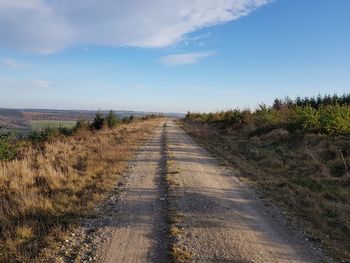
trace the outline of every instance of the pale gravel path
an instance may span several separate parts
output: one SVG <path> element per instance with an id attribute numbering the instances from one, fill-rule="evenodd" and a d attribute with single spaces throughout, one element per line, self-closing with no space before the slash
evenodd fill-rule
<path id="1" fill-rule="evenodd" d="M 133 169 L 128 179 L 125 189 L 121 194 L 118 202 L 120 209 L 118 212 L 119 217 L 115 218 L 114 225 L 109 226 L 112 232 L 112 236 L 101 256 L 97 262 L 112 263 L 137 262 L 167 262 L 167 248 L 163 238 L 167 233 L 166 215 L 164 201 L 164 192 L 161 180 L 164 162 L 163 155 L 163 125 L 160 125 L 156 130 L 152 138 L 141 147 L 138 155 L 133 164 Z"/>
<path id="2" fill-rule="evenodd" d="M 218 165 L 216 160 L 200 147 L 178 126 L 172 121 L 167 122 L 167 145 L 169 153 L 179 173 L 176 176 L 180 185 L 177 189 L 179 196 L 177 206 L 177 212 L 184 217 L 182 225 L 184 233 L 179 239 L 179 244 L 184 247 L 193 254 L 192 262 L 257 262 L 262 263 L 293 262 L 323 262 L 322 255 L 303 239 L 294 236 L 265 212 L 262 203 L 234 177 L 229 175 L 227 170 Z"/>

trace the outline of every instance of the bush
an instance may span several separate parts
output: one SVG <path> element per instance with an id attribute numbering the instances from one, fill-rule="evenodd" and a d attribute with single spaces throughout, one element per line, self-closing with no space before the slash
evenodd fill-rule
<path id="1" fill-rule="evenodd" d="M 48 127 L 50 128 L 46 128 L 40 131 L 34 131 L 29 134 L 28 137 L 29 140 L 35 143 L 42 143 L 44 142 L 53 140 L 54 138 L 59 136 L 60 135 L 60 131 L 59 128 L 52 128 Z"/>
<path id="2" fill-rule="evenodd" d="M 341 106 L 338 104 L 334 106 L 330 106 L 322 107 L 320 110 L 320 124 L 321 128 L 324 133 L 331 134 L 350 133 L 350 107 L 348 106 Z"/>
<path id="3" fill-rule="evenodd" d="M 76 132 L 78 130 L 84 130 L 84 129 L 86 130 L 90 128 L 90 123 L 88 121 L 84 120 L 81 120 L 77 121 L 75 128 Z"/>
<path id="4" fill-rule="evenodd" d="M 109 128 L 113 128 L 117 125 L 120 120 L 119 119 L 113 111 L 110 111 L 108 115 L 106 116 L 105 120 Z"/>
<path id="5" fill-rule="evenodd" d="M 258 126 L 263 127 L 277 126 L 277 125 L 281 123 L 280 115 L 279 114 L 279 110 L 277 110 L 273 108 L 268 108 L 266 105 L 262 104 L 264 105 L 260 105 L 260 107 L 255 113 L 255 118 Z"/>
<path id="6" fill-rule="evenodd" d="M 0 160 L 9 160 L 13 159 L 16 155 L 16 150 L 11 140 L 12 134 L 10 133 L 4 133 L 0 134 Z M 0 132 L 2 128 L 3 127 L 0 127 Z"/>
<path id="7" fill-rule="evenodd" d="M 105 119 L 102 114 L 103 113 L 100 112 L 96 113 L 95 117 L 91 125 L 93 129 L 98 130 L 102 129 L 104 127 L 105 123 Z"/>
<path id="8" fill-rule="evenodd" d="M 307 107 L 298 107 L 293 111 L 289 125 L 290 128 L 303 130 L 305 131 L 318 130 L 320 129 L 319 116 L 319 111 L 315 109 L 310 106 L 305 106 Z"/>

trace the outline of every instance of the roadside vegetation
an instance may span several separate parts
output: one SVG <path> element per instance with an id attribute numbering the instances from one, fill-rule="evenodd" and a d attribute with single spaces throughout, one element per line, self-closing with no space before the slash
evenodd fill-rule
<path id="1" fill-rule="evenodd" d="M 237 174 L 255 185 L 261 194 L 306 223 L 304 227 L 312 239 L 322 244 L 331 255 L 346 262 L 350 260 L 350 125 L 350 95 L 346 94 L 342 96 L 335 95 L 320 97 L 276 100 L 272 106 L 261 105 L 255 111 L 239 109 L 213 113 L 188 113 L 185 119 L 181 121 L 183 127 L 201 143 L 218 156 L 221 160 L 237 170 Z"/>
<path id="2" fill-rule="evenodd" d="M 33 262 L 39 260 L 38 256 L 42 253 L 43 248 L 54 247 L 74 225 L 78 219 L 89 214 L 96 204 L 105 198 L 111 189 L 116 186 L 118 181 L 127 167 L 127 161 L 131 159 L 138 144 L 149 135 L 160 120 L 157 116 L 147 116 L 141 119 L 131 117 L 121 120 L 111 111 L 106 117 L 98 112 L 93 122 L 79 121 L 74 128 L 61 127 L 45 129 L 33 132 L 26 138 L 19 140 L 12 137 L 7 133 L 1 133 L 0 140 L 0 262 Z"/>

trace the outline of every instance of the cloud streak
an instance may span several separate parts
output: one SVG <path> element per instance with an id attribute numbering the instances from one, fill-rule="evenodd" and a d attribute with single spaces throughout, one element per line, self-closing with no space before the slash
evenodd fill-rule
<path id="1" fill-rule="evenodd" d="M 47 90 L 55 86 L 55 83 L 51 81 L 42 79 L 26 79 L 22 80 L 4 77 L 0 75 L 0 90 L 8 91 L 11 90 L 22 91 L 20 92 L 30 91 L 41 90 L 39 91 Z"/>
<path id="2" fill-rule="evenodd" d="M 165 65 L 174 66 L 188 64 L 195 64 L 199 62 L 201 60 L 208 57 L 212 56 L 216 54 L 216 52 L 210 51 L 206 52 L 191 53 L 181 54 L 176 54 L 163 57 L 159 59 L 159 62 Z"/>
<path id="3" fill-rule="evenodd" d="M 30 64 L 19 62 L 15 59 L 13 58 L 7 58 L 3 60 L 3 64 L 6 66 L 14 68 L 21 69 L 30 67 Z"/>
<path id="4" fill-rule="evenodd" d="M 249 14 L 258 8 L 270 2 L 270 0 L 180 0 L 173 1 L 169 0 L 86 0 L 82 1 L 62 0 L 53 1 L 49 0 L 0 0 L 0 7 L 0 46 L 8 48 L 14 48 L 26 51 L 41 53 L 50 53 L 58 51 L 70 46 L 84 45 L 127 46 L 147 48 L 165 47 L 182 41 L 188 33 L 204 28 L 232 21 Z"/>
<path id="5" fill-rule="evenodd" d="M 51 81 L 39 79 L 33 79 L 31 84 L 32 87 L 39 88 L 47 89 L 52 87 L 55 84 Z"/>

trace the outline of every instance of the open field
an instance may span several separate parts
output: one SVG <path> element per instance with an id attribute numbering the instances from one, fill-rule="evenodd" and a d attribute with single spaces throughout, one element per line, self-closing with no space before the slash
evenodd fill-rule
<path id="1" fill-rule="evenodd" d="M 70 121 L 52 120 L 31 120 L 30 122 L 33 130 L 38 130 L 48 128 L 60 128 L 58 127 L 72 128 L 76 125 L 76 121 Z"/>

